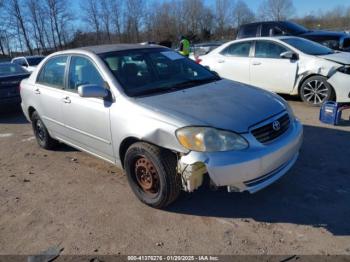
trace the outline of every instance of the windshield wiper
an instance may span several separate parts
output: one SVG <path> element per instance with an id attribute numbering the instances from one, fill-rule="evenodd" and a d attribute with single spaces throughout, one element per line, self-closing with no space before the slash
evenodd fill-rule
<path id="1" fill-rule="evenodd" d="M 172 87 L 177 89 L 181 88 L 192 87 L 198 85 L 200 85 L 220 80 L 219 76 L 214 78 L 196 79 L 192 79 L 187 81 L 176 84 L 173 86 Z"/>
<path id="2" fill-rule="evenodd" d="M 177 91 L 186 88 L 188 88 L 203 84 L 209 83 L 211 82 L 220 80 L 220 78 L 218 77 L 212 77 L 214 78 L 196 79 L 188 80 L 184 82 L 182 82 L 169 86 L 158 87 L 144 90 L 136 93 L 134 96 L 138 96 L 149 95 L 159 93 L 164 93 Z"/>

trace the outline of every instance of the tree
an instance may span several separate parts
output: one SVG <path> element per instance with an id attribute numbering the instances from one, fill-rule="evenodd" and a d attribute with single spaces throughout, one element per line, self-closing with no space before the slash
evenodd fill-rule
<path id="1" fill-rule="evenodd" d="M 32 47 L 30 41 L 28 31 L 26 24 L 22 15 L 22 12 L 21 5 L 23 9 L 23 5 L 20 4 L 19 0 L 9 0 L 7 8 L 8 8 L 8 13 L 10 17 L 14 17 L 15 19 L 14 25 L 16 28 L 18 33 L 19 39 L 22 34 L 28 51 L 32 56 L 33 52 Z"/>
<path id="2" fill-rule="evenodd" d="M 264 0 L 260 6 L 259 9 L 259 13 L 261 17 L 265 20 L 276 20 L 276 21 L 289 19 L 294 13 L 295 11 L 294 5 L 292 0 Z"/>
<path id="3" fill-rule="evenodd" d="M 82 7 L 85 11 L 85 18 L 87 22 L 91 25 L 96 35 L 96 42 L 97 44 L 100 40 L 100 30 L 101 26 L 99 6 L 97 1 L 93 0 L 89 0 L 82 2 Z"/>
<path id="4" fill-rule="evenodd" d="M 127 36 L 127 40 L 129 41 L 136 42 L 140 42 L 140 28 L 141 28 L 144 16 L 145 4 L 144 0 L 126 0 L 126 9 L 124 14 L 125 16 L 125 29 Z"/>
<path id="5" fill-rule="evenodd" d="M 234 4 L 233 8 L 233 12 L 232 13 L 234 22 L 234 26 L 237 28 L 243 24 L 248 23 L 249 23 L 255 20 L 255 16 L 253 12 L 247 5 L 244 1 L 240 0 L 239 0 Z"/>
<path id="6" fill-rule="evenodd" d="M 215 11 L 215 18 L 217 22 L 217 34 L 221 37 L 219 38 L 223 38 L 225 34 L 225 32 L 230 25 L 232 21 L 231 17 L 232 1 L 230 0 L 216 0 Z"/>

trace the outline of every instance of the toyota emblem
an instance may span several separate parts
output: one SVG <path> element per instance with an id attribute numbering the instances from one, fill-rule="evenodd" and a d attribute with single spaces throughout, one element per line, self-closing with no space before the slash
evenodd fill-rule
<path id="1" fill-rule="evenodd" d="M 279 131 L 281 127 L 280 124 L 280 122 L 276 120 L 276 121 L 273 122 L 272 126 L 275 131 Z"/>

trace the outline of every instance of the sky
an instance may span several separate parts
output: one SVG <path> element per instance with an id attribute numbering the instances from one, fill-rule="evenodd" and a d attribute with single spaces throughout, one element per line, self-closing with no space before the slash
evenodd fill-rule
<path id="1" fill-rule="evenodd" d="M 317 14 L 319 11 L 324 12 L 330 9 L 332 9 L 338 6 L 350 6 L 350 0 L 293 0 L 294 6 L 296 10 L 296 15 L 298 16 L 302 16 L 307 15 L 313 13 Z M 262 1 L 263 0 L 244 0 L 251 9 L 255 12 L 256 12 Z M 73 1 L 72 2 L 74 7 L 72 8 L 79 9 L 80 7 L 80 1 L 75 0 Z M 206 1 L 208 5 L 213 5 L 214 7 L 215 0 L 204 0 Z M 156 0 L 159 1 L 165 1 L 163 0 Z"/>
<path id="2" fill-rule="evenodd" d="M 296 10 L 296 15 L 298 16 L 302 16 L 307 15 L 313 13 L 317 14 L 320 11 L 324 12 L 330 9 L 332 9 L 338 6 L 350 6 L 350 0 L 294 0 L 294 6 Z M 250 8 L 254 11 L 256 11 L 260 4 L 261 4 L 262 0 L 245 0 L 245 1 Z M 211 2 L 211 0 L 206 1 Z"/>

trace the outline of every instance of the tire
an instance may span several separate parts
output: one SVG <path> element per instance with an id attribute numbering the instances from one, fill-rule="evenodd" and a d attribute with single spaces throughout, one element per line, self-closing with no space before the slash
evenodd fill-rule
<path id="1" fill-rule="evenodd" d="M 327 78 L 326 78 L 322 76 L 312 76 L 304 81 L 300 89 L 300 96 L 303 102 L 304 102 L 309 105 L 316 106 L 321 106 L 324 102 L 335 99 L 335 95 L 333 89 L 329 83 L 327 82 Z"/>
<path id="2" fill-rule="evenodd" d="M 144 142 L 137 142 L 129 147 L 126 153 L 124 161 L 124 165 L 130 187 L 131 187 L 134 193 L 140 201 L 155 208 L 163 208 L 165 207 L 177 199 L 181 191 L 181 178 L 179 174 L 177 174 L 177 160 L 175 155 L 169 151 Z"/>
<path id="3" fill-rule="evenodd" d="M 54 139 L 50 136 L 48 131 L 40 117 L 38 113 L 36 111 L 32 114 L 31 118 L 32 122 L 32 126 L 37 142 L 39 145 L 41 147 L 48 150 L 53 149 L 58 143 L 58 141 Z"/>

